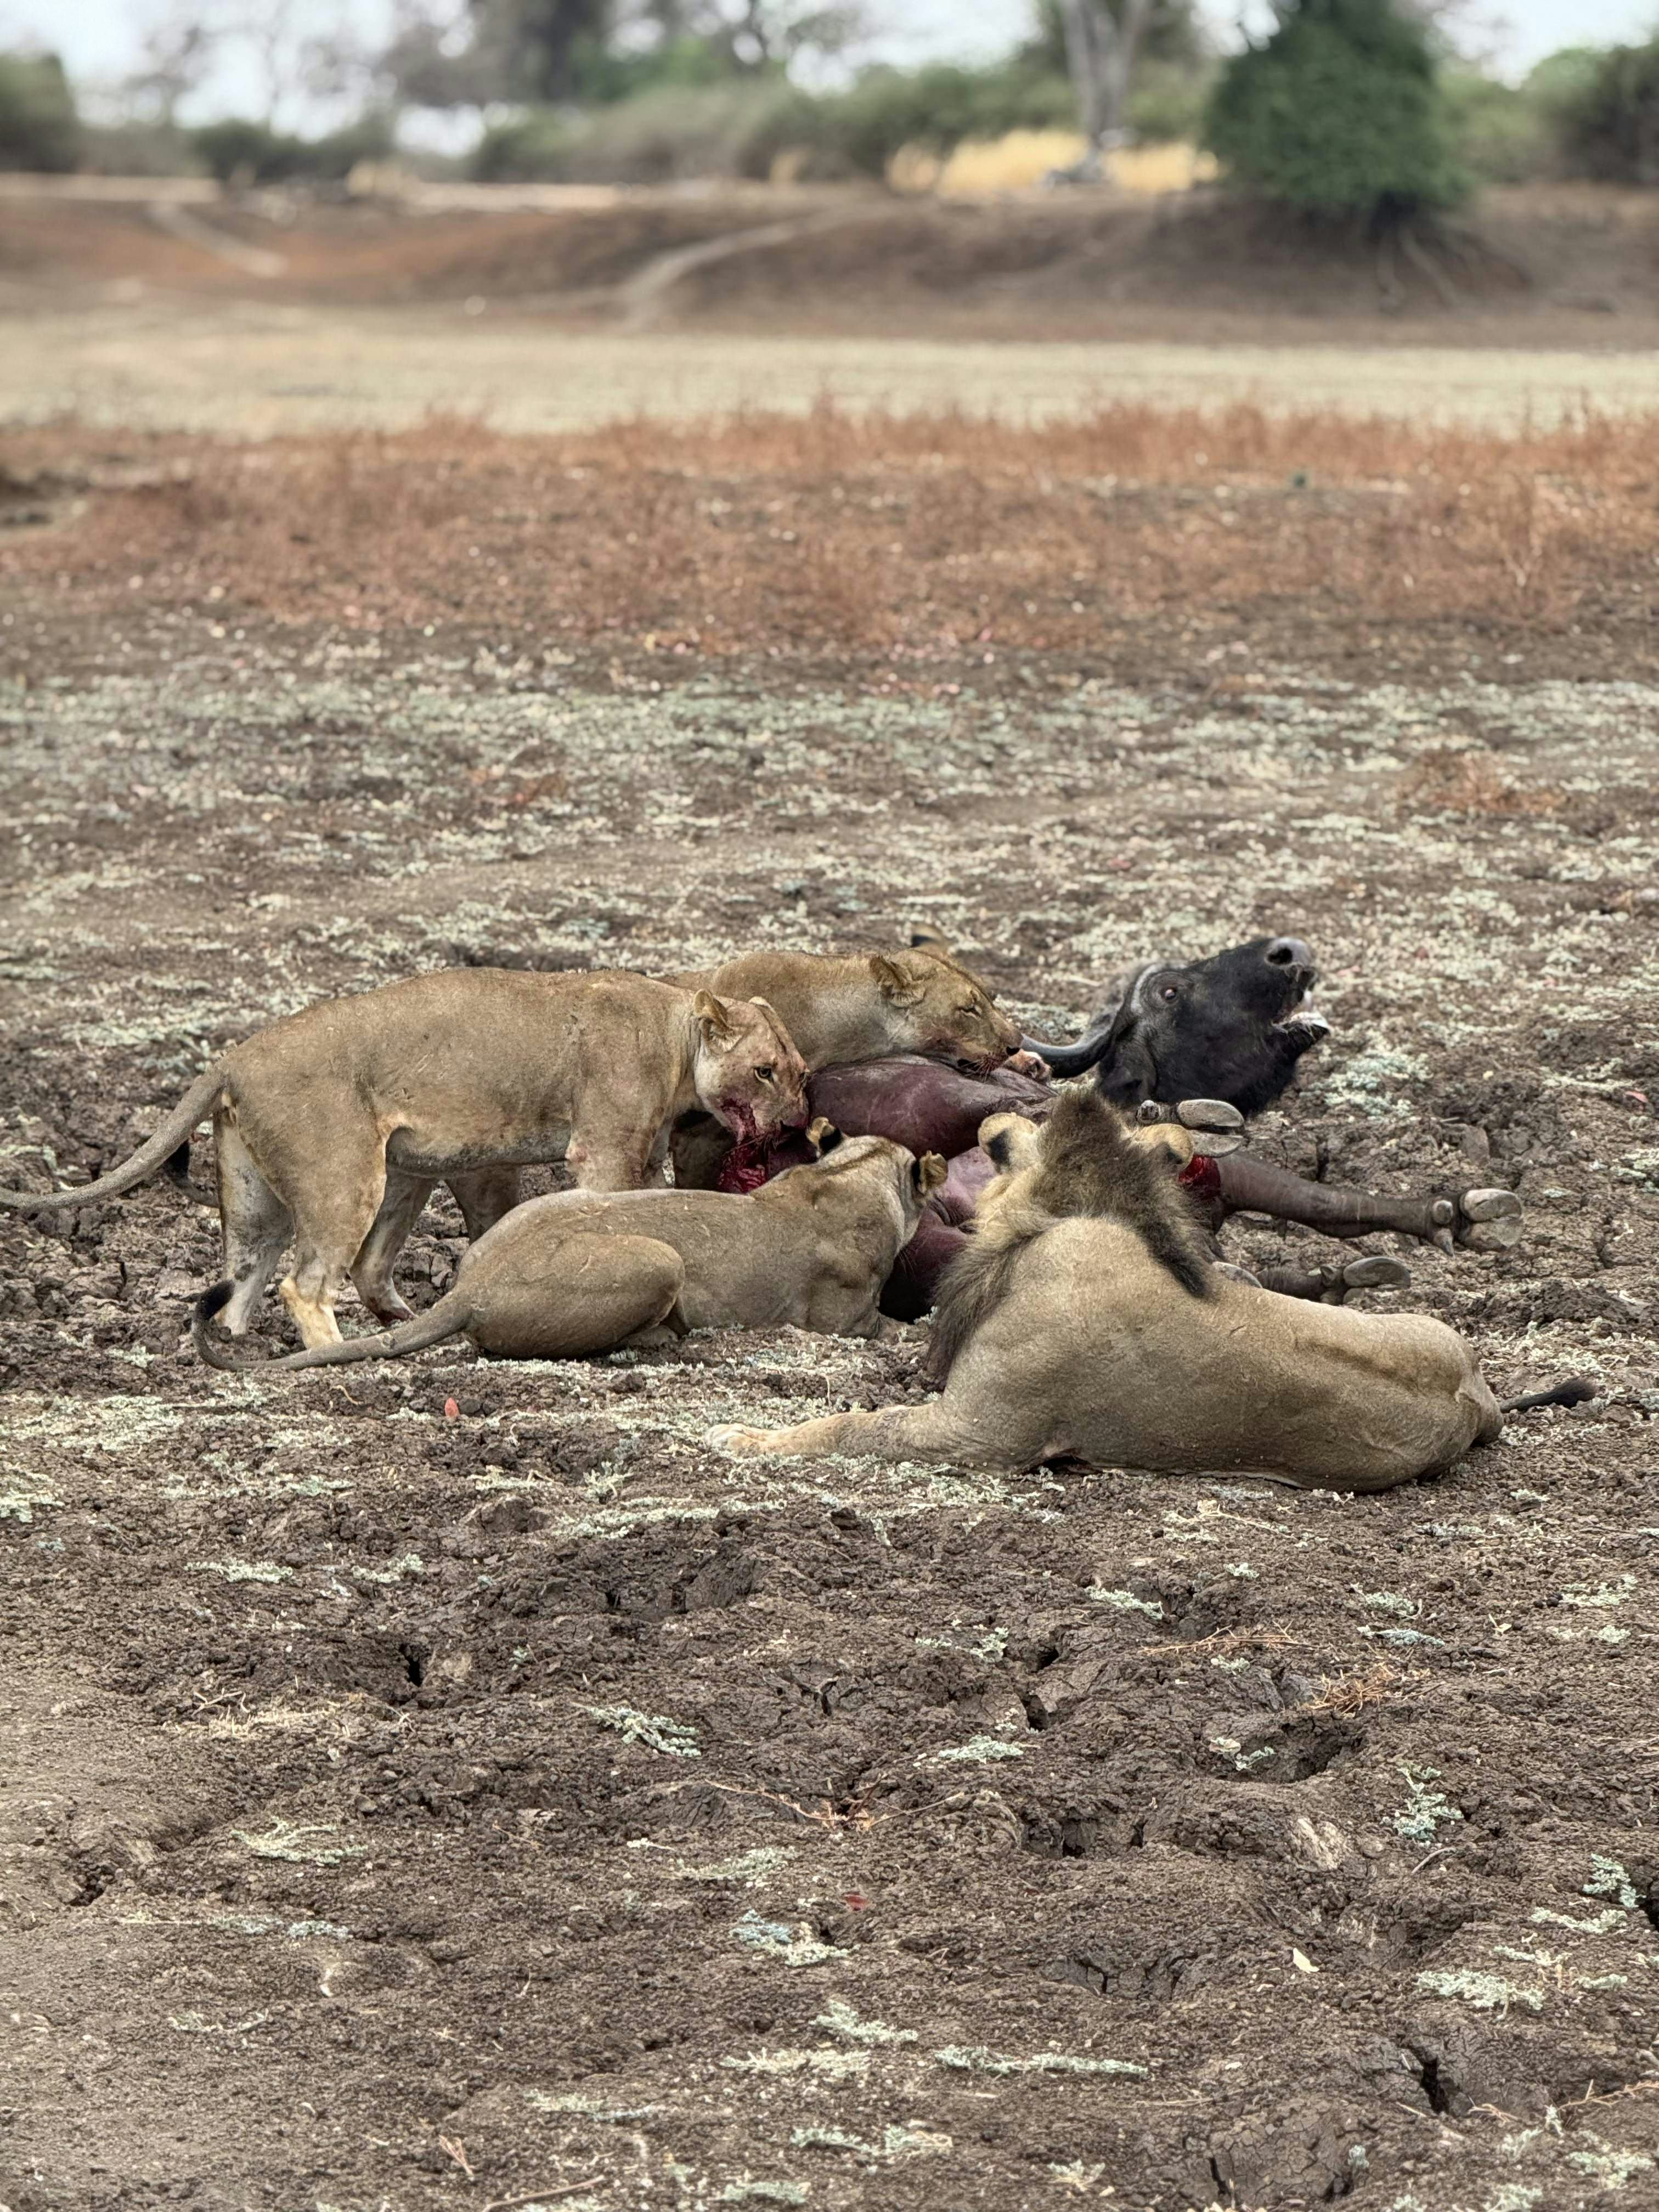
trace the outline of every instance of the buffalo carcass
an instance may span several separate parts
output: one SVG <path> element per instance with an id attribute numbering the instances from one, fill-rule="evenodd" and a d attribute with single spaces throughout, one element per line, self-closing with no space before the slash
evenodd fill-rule
<path id="1" fill-rule="evenodd" d="M 1261 937 L 1188 964 L 1148 962 L 1127 971 L 1086 1036 L 1070 1048 L 1027 1037 L 1024 1047 L 1060 1077 L 1089 1074 L 1105 1098 L 1155 1117 L 1187 1102 L 1211 1102 L 1196 1117 L 1213 1133 L 1183 1178 L 1215 1231 L 1235 1212 L 1264 1212 L 1344 1239 L 1385 1231 L 1482 1249 L 1513 1242 L 1520 1225 L 1521 1201 L 1510 1191 L 1492 1188 L 1427 1197 L 1390 1196 L 1316 1183 L 1235 1152 L 1226 1132 L 1285 1093 L 1303 1056 L 1328 1034 L 1329 1024 L 1310 1002 L 1317 972 L 1311 950 L 1299 937 Z M 993 1113 L 1012 1111 L 1042 1121 L 1057 1095 L 1043 1081 L 1009 1067 L 979 1077 L 909 1055 L 821 1072 L 811 1079 L 811 1108 L 850 1133 L 872 1133 L 943 1155 L 951 1165 L 947 1183 L 933 1196 L 886 1288 L 884 1310 L 907 1320 L 927 1311 L 940 1273 L 963 1245 L 964 1227 L 993 1170 L 975 1144 L 978 1124 Z M 1402 1285 L 1410 1275 L 1396 1258 L 1371 1255 L 1312 1269 L 1267 1269 L 1259 1279 L 1286 1294 L 1339 1304 L 1350 1290 Z"/>

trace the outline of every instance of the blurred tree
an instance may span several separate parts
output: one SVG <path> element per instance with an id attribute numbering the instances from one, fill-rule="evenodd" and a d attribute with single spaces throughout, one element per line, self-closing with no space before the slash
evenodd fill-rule
<path id="1" fill-rule="evenodd" d="M 1194 0 L 1155 0 L 1142 35 L 1141 58 L 1195 68 L 1201 66 L 1211 49 Z M 1035 0 L 1033 32 L 1016 51 L 1015 62 L 1058 75 L 1067 75 L 1069 64 L 1063 0 Z"/>
<path id="2" fill-rule="evenodd" d="M 74 97 L 59 58 L 56 54 L 0 53 L 0 167 L 46 172 L 67 172 L 75 169 L 80 155 L 81 129 Z"/>
<path id="3" fill-rule="evenodd" d="M 1455 204 L 1467 188 L 1449 148 L 1434 53 L 1424 22 L 1389 0 L 1279 0 L 1278 27 L 1269 38 L 1232 58 L 1218 82 L 1206 116 L 1207 142 L 1236 178 L 1267 198 L 1304 212 L 1334 216 L 1362 215 L 1377 229 L 1399 228 L 1419 211 Z"/>
<path id="4" fill-rule="evenodd" d="M 785 71 L 804 56 L 842 53 L 865 33 L 862 0 L 464 0 L 463 5 L 436 12 L 427 0 L 404 0 L 383 64 L 398 97 L 408 104 L 432 107 L 575 104 L 630 97 L 661 84 L 703 85 L 728 78 Z"/>
<path id="5" fill-rule="evenodd" d="M 611 0 L 469 0 L 459 8 L 436 12 L 416 0 L 406 0 L 398 9 L 392 36 L 382 58 L 385 70 L 402 103 L 435 109 L 569 100 L 578 90 L 579 58 L 585 46 L 603 46 L 612 27 Z"/>
<path id="6" fill-rule="evenodd" d="M 659 42 L 665 46 L 689 40 L 702 43 L 733 74 L 787 68 L 801 56 L 841 54 L 867 33 L 868 21 L 860 0 L 644 0 L 634 21 L 656 27 Z"/>
<path id="7" fill-rule="evenodd" d="M 1079 125 L 1089 149 L 1076 174 L 1098 170 L 1100 152 L 1122 141 L 1124 118 L 1133 75 L 1158 5 L 1158 0 L 1058 0 L 1068 73 L 1076 93 Z"/>
<path id="8" fill-rule="evenodd" d="M 179 105 L 200 86 L 212 68 L 228 30 L 223 20 L 201 0 L 173 0 L 172 3 L 140 33 L 138 66 L 123 80 L 118 88 L 121 103 L 135 116 L 170 129 L 175 125 Z"/>
<path id="9" fill-rule="evenodd" d="M 1537 88 L 1558 131 L 1567 166 L 1576 173 L 1608 181 L 1648 186 L 1659 185 L 1659 37 L 1643 46 L 1619 46 L 1595 52 L 1569 49 L 1540 65 L 1528 81 L 1528 88 Z"/>

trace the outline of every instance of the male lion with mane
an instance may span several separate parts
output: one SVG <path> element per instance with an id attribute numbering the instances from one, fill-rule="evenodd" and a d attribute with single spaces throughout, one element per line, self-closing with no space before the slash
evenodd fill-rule
<path id="1" fill-rule="evenodd" d="M 944 1279 L 936 1324 L 935 1374 L 945 1377 L 943 1395 L 923 1404 L 833 1415 L 782 1431 L 719 1428 L 710 1441 L 731 1451 L 787 1456 L 838 1454 L 1018 1468 L 1061 1456 L 1168 1473 L 1249 1474 L 1303 1486 L 1372 1492 L 1446 1468 L 1500 1431 L 1503 1414 L 1464 1340 L 1431 1317 L 1375 1315 L 1285 1297 L 1233 1279 L 1207 1259 L 1200 1227 L 1172 1170 L 1192 1156 L 1194 1139 L 1167 1124 L 1137 1129 L 1096 1092 L 1069 1089 L 1041 1127 L 1011 1114 L 991 1117 L 980 1133 L 1000 1176 L 981 1200 L 973 1240 Z M 1525 1403 L 1571 1402 L 1587 1391 L 1570 1385 Z"/>

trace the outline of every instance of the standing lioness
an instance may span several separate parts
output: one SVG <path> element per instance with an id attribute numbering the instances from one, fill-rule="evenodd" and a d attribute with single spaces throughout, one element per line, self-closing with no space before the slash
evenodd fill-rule
<path id="1" fill-rule="evenodd" d="M 240 1335 L 291 1237 L 296 1260 L 280 1291 L 308 1348 L 339 1340 L 334 1303 L 348 1274 L 378 1318 L 398 1321 L 410 1312 L 392 1284 L 392 1266 L 435 1181 L 492 1164 L 567 1159 L 581 1188 L 635 1188 L 661 1170 L 677 1117 L 701 1108 L 743 1139 L 764 1142 L 806 1122 L 805 1068 L 781 1024 L 763 1003 L 720 1000 L 622 973 L 551 974 L 470 969 L 422 975 L 307 1009 L 234 1048 L 203 1075 L 161 1127 L 125 1165 L 92 1184 L 54 1193 L 0 1192 L 0 1203 L 33 1210 L 79 1206 L 127 1190 L 167 1163 L 210 1109 L 216 1127 L 219 1200 L 232 1293 L 224 1318 Z"/>

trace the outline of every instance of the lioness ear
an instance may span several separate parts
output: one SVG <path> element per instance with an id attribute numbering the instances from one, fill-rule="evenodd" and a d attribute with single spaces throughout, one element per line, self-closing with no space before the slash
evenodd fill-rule
<path id="1" fill-rule="evenodd" d="M 882 996 L 894 1005 L 902 1007 L 915 1005 L 923 996 L 922 984 L 906 974 L 894 961 L 882 955 L 872 955 L 869 963 L 870 969 Z"/>
<path id="2" fill-rule="evenodd" d="M 918 1199 L 925 1199 L 927 1194 L 945 1183 L 948 1176 L 947 1164 L 939 1153 L 929 1152 L 913 1162 L 912 1178 Z"/>
<path id="3" fill-rule="evenodd" d="M 725 1042 L 733 1034 L 732 1018 L 728 1009 L 720 1000 L 707 991 L 697 993 L 694 1000 L 693 1015 L 702 1026 L 707 1041 L 712 1042 Z"/>
<path id="4" fill-rule="evenodd" d="M 812 1146 L 817 1155 L 820 1158 L 837 1148 L 844 1140 L 843 1133 L 825 1116 L 818 1116 L 810 1125 L 805 1133 L 807 1140 Z"/>

